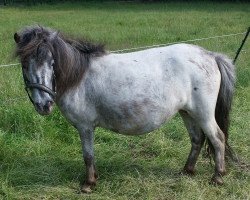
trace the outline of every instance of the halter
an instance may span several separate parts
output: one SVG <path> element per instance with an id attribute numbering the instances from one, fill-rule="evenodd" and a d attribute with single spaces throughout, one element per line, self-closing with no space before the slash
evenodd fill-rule
<path id="1" fill-rule="evenodd" d="M 34 88 L 41 90 L 45 92 L 46 92 L 52 96 L 53 100 L 55 100 L 56 96 L 56 79 L 55 74 L 53 69 L 53 75 L 52 73 L 53 78 L 52 83 L 52 89 L 51 89 L 48 87 L 42 84 L 36 83 L 31 83 L 27 78 L 24 73 L 24 71 L 22 67 L 22 72 L 25 85 L 25 89 L 27 93 L 29 98 L 33 105 L 34 105 L 34 102 L 29 92 L 29 89 Z"/>

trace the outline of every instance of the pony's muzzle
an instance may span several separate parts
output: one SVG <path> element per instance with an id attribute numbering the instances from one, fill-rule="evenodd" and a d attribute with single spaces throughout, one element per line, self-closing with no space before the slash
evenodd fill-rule
<path id="1" fill-rule="evenodd" d="M 39 102 L 40 103 L 36 102 L 35 105 L 34 103 L 36 111 L 40 114 L 43 115 L 47 115 L 51 113 L 52 111 L 54 102 L 49 100 L 44 103 L 46 104 L 43 104 Z"/>

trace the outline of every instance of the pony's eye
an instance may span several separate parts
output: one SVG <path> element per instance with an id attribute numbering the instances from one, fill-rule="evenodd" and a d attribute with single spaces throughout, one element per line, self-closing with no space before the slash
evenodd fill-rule
<path id="1" fill-rule="evenodd" d="M 25 60 L 21 62 L 22 66 L 22 69 L 28 69 L 28 62 Z"/>
<path id="2" fill-rule="evenodd" d="M 54 59 L 51 63 L 51 67 L 54 67 L 55 65 Z"/>

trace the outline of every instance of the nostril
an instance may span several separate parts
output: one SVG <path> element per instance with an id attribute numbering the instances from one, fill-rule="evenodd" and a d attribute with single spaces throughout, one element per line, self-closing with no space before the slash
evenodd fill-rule
<path id="1" fill-rule="evenodd" d="M 48 107 L 52 106 L 53 102 L 54 101 L 47 101 L 46 103 L 46 107 L 50 108 Z"/>
<path id="2" fill-rule="evenodd" d="M 44 106 L 44 110 L 48 110 L 47 111 L 51 110 L 51 109 L 53 102 L 54 101 L 47 101 L 45 105 Z"/>

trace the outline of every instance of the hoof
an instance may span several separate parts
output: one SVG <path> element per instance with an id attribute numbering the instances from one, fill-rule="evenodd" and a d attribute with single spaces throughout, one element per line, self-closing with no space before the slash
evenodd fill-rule
<path id="1" fill-rule="evenodd" d="M 81 192 L 86 193 L 91 193 L 92 191 L 93 186 L 91 185 L 84 184 L 81 189 Z"/>
<path id="2" fill-rule="evenodd" d="M 210 183 L 214 185 L 223 185 L 224 183 L 222 178 L 221 175 L 214 175 L 212 178 Z"/>
<path id="3" fill-rule="evenodd" d="M 193 176 L 195 175 L 195 170 L 193 169 L 184 168 L 181 172 L 182 175 L 186 175 Z"/>

